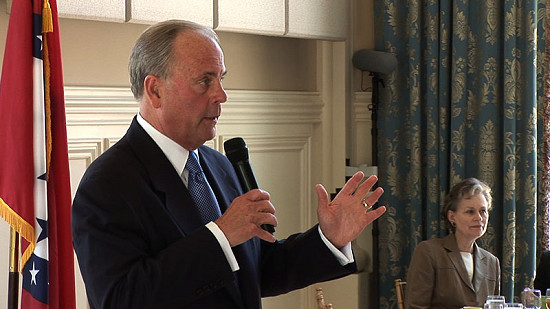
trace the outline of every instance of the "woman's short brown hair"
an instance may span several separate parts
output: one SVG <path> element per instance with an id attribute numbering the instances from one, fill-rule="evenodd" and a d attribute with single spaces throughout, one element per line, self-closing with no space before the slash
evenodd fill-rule
<path id="1" fill-rule="evenodd" d="M 447 214 L 449 210 L 456 211 L 459 203 L 463 198 L 468 198 L 481 193 L 485 198 L 487 202 L 487 210 L 490 210 L 492 206 L 492 202 L 491 189 L 487 184 L 475 178 L 467 178 L 456 184 L 452 188 L 445 198 L 444 204 L 441 211 L 441 216 L 445 224 L 446 228 L 454 232 L 455 228 L 448 219 L 448 215 Z"/>

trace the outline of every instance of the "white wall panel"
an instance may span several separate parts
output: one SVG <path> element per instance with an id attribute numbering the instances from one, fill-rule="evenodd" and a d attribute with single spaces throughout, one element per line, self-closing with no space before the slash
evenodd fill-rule
<path id="1" fill-rule="evenodd" d="M 283 35 L 285 32 L 285 0 L 222 0 L 218 2 L 218 22 L 216 26 L 216 30 L 250 33 L 276 35 Z"/>
<path id="2" fill-rule="evenodd" d="M 151 24 L 161 21 L 171 19 L 182 19 L 196 22 L 212 28 L 214 25 L 213 20 L 213 0 L 160 0 L 156 1 L 144 0 L 129 0 L 130 4 L 128 7 L 128 22 Z"/>
<path id="3" fill-rule="evenodd" d="M 346 39 L 349 21 L 348 12 L 349 0 L 288 0 L 288 36 L 310 38 L 316 38 L 334 40 L 341 40 Z"/>
<path id="4" fill-rule="evenodd" d="M 124 22 L 126 18 L 126 7 L 125 0 L 96 0 L 92 1 L 86 0 L 58 0 L 57 5 L 59 17 L 69 18 L 84 19 L 103 21 L 107 21 Z"/>

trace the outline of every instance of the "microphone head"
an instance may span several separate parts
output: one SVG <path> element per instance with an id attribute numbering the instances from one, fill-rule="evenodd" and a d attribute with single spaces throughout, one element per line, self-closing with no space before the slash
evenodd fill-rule
<path id="1" fill-rule="evenodd" d="M 248 161 L 249 158 L 247 146 L 244 140 L 240 137 L 235 137 L 224 142 L 224 148 L 227 157 L 231 163 L 241 162 Z"/>
<path id="2" fill-rule="evenodd" d="M 394 54 L 387 52 L 369 50 L 365 49 L 362 49 L 355 52 L 352 59 L 353 66 L 362 71 L 368 71 L 372 73 L 390 74 L 394 70 L 397 65 L 397 59 Z"/>

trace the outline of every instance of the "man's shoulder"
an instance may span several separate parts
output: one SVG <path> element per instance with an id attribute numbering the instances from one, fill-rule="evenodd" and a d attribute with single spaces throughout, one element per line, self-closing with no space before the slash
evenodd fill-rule
<path id="1" fill-rule="evenodd" d="M 225 155 L 218 151 L 217 150 L 205 145 L 203 145 L 199 147 L 199 152 L 202 157 L 207 160 L 211 162 L 214 162 L 228 164 L 230 163 L 228 159 Z"/>
<path id="2" fill-rule="evenodd" d="M 108 148 L 102 153 L 92 162 L 90 166 L 99 164 L 99 163 L 103 164 L 107 164 L 118 159 L 122 157 L 129 157 L 131 153 L 131 149 L 129 145 L 125 136 L 124 136 L 114 144 Z"/>

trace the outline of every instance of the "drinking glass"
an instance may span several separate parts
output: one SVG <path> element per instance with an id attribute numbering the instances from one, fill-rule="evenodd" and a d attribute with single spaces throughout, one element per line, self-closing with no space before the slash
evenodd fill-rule
<path id="1" fill-rule="evenodd" d="M 546 290 L 545 307 L 546 309 L 550 309 L 550 289 L 548 289 Z"/>
<path id="2" fill-rule="evenodd" d="M 535 289 L 525 288 L 521 294 L 522 303 L 525 309 L 540 309 L 541 305 L 541 295 L 540 290 Z"/>
<path id="3" fill-rule="evenodd" d="M 505 296 L 499 295 L 488 295 L 488 296 L 486 300 L 487 303 L 492 302 L 500 303 L 504 304 L 505 302 Z"/>
<path id="4" fill-rule="evenodd" d="M 487 298 L 483 308 L 486 309 L 500 309 L 504 308 L 505 301 L 505 297 L 500 295 L 489 295 Z"/>
<path id="5" fill-rule="evenodd" d="M 523 309 L 524 308 L 522 303 L 505 303 L 504 305 L 504 309 L 505 308 Z"/>

